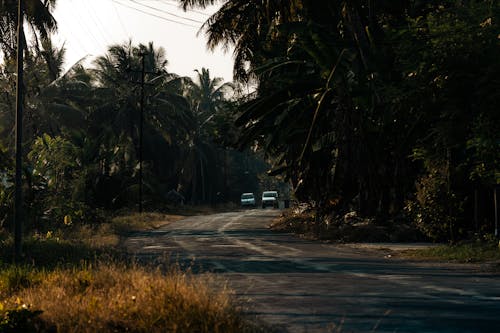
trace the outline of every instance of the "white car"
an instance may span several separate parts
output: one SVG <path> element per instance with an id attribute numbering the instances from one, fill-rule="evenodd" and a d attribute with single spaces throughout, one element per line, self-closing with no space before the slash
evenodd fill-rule
<path id="1" fill-rule="evenodd" d="M 268 206 L 271 206 L 275 208 L 278 208 L 278 195 L 277 191 L 264 191 L 262 194 L 262 208 L 264 208 Z"/>
<path id="2" fill-rule="evenodd" d="M 255 207 L 256 205 L 256 203 L 255 198 L 253 193 L 243 193 L 241 196 L 241 205 L 242 207 L 249 206 Z"/>

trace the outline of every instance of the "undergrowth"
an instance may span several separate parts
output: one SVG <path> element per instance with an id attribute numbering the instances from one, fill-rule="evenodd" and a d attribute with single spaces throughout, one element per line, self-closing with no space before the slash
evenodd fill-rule
<path id="1" fill-rule="evenodd" d="M 343 215 L 334 212 L 316 217 L 315 209 L 300 209 L 296 208 L 283 211 L 281 216 L 272 223 L 271 228 L 276 231 L 289 232 L 310 239 L 343 242 L 409 242 L 422 241 L 425 239 L 418 230 L 403 221 L 389 220 L 391 221 L 377 221 L 373 219 L 359 217 L 354 211 Z"/>

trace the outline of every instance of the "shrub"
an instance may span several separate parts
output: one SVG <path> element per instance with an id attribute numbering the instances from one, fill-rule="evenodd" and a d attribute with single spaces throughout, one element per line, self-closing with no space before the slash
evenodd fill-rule
<path id="1" fill-rule="evenodd" d="M 446 167 L 441 163 L 429 169 L 429 173 L 421 177 L 416 184 L 416 191 L 414 200 L 407 202 L 405 209 L 410 218 L 412 219 L 419 230 L 424 234 L 435 241 L 454 240 L 456 236 L 459 218 L 463 213 L 462 203 L 454 192 L 450 188 Z"/>

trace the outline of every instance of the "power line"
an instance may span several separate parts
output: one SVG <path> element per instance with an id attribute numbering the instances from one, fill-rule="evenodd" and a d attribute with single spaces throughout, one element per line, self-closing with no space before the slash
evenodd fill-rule
<path id="1" fill-rule="evenodd" d="M 130 6 L 115 0 L 111 0 L 115 3 L 121 6 L 126 7 L 133 10 L 137 11 L 150 16 L 155 17 L 168 22 L 173 23 L 179 24 L 185 26 L 199 29 L 199 26 L 197 26 L 178 21 L 167 18 L 154 14 L 150 13 L 134 7 Z"/>
<path id="2" fill-rule="evenodd" d="M 87 25 L 83 22 L 82 21 L 78 15 L 75 15 L 78 21 L 78 24 L 88 32 L 91 37 L 96 43 L 96 44 L 98 47 L 102 45 L 97 39 L 93 33 L 91 29 L 89 29 Z M 74 11 L 70 11 L 73 13 L 74 13 Z M 106 43 L 106 40 L 103 41 Z"/>
<path id="3" fill-rule="evenodd" d="M 111 5 L 112 5 L 115 12 L 118 18 L 120 24 L 123 31 L 127 37 L 128 39 L 130 36 L 130 34 L 123 23 L 123 22 L 119 13 L 117 9 L 114 1 L 111 1 Z"/>
<path id="4" fill-rule="evenodd" d="M 153 1 L 162 3 L 162 4 L 174 7 L 178 9 L 180 8 L 179 4 L 175 1 L 163 0 L 142 0 L 145 1 Z M 206 17 L 208 17 L 211 15 L 204 12 L 192 9 L 187 9 L 187 12 L 197 13 Z M 173 2 L 175 3 L 172 3 Z"/>
<path id="5" fill-rule="evenodd" d="M 179 15 L 175 14 L 165 10 L 160 9 L 155 7 L 140 3 L 139 1 L 133 0 L 129 0 L 129 1 L 137 4 L 144 7 L 149 8 L 162 13 L 176 17 L 184 20 L 191 21 L 197 23 L 202 24 L 205 22 L 197 20 L 189 18 Z"/>
<path id="6" fill-rule="evenodd" d="M 63 35 L 65 39 L 64 40 L 65 44 L 68 41 L 73 42 L 71 41 L 76 40 L 78 46 L 83 53 L 88 54 L 90 53 L 85 46 L 85 45 L 82 44 L 79 38 L 73 38 L 69 39 L 65 33 L 61 31 L 58 32 L 58 33 Z M 65 18 L 63 21 L 63 17 L 62 15 L 56 19 L 58 20 L 56 21 L 62 21 L 66 22 Z M 70 25 L 66 24 L 67 27 L 70 31 L 71 29 Z"/>
<path id="7" fill-rule="evenodd" d="M 207 17 L 211 16 L 211 15 L 204 12 L 192 9 L 187 9 L 188 12 L 191 12 L 206 16 Z M 178 5 L 178 4 L 169 3 L 168 0 L 166 0 L 166 2 L 164 4 L 176 7 L 177 8 L 181 8 Z"/>
<path id="8" fill-rule="evenodd" d="M 93 6 L 89 4 L 87 8 L 88 11 L 99 32 L 105 40 L 108 45 L 110 45 L 113 38 L 106 29 L 104 25 L 102 23 Z M 107 38 L 110 37 L 110 39 Z"/>
<path id="9" fill-rule="evenodd" d="M 102 31 L 100 27 L 99 29 L 99 25 L 92 14 L 92 13 L 89 12 L 89 15 L 95 25 L 96 28 L 101 38 L 107 46 L 108 45 L 111 43 L 108 40 L 107 35 L 106 37 L 103 29 Z"/>

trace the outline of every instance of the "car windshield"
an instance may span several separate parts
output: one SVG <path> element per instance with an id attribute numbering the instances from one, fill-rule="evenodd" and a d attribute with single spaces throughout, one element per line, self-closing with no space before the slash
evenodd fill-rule
<path id="1" fill-rule="evenodd" d="M 277 193 L 275 192 L 264 192 L 263 195 L 263 197 L 277 197 Z"/>
<path id="2" fill-rule="evenodd" d="M 241 198 L 244 199 L 250 199 L 254 198 L 254 195 L 250 193 L 251 194 L 242 194 Z"/>

